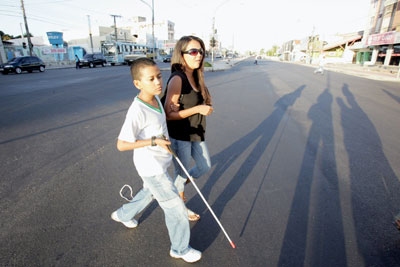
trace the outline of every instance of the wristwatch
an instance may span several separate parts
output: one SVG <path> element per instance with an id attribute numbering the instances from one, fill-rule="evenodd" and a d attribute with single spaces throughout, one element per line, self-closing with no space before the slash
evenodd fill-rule
<path id="1" fill-rule="evenodd" d="M 156 146 L 157 144 L 155 142 L 156 136 L 152 136 L 151 139 L 151 146 Z"/>

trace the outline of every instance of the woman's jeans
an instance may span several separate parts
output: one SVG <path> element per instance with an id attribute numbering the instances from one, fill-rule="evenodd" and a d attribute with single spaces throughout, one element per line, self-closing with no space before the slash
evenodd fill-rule
<path id="1" fill-rule="evenodd" d="M 171 147 L 186 169 L 193 178 L 198 178 L 210 170 L 211 166 L 211 162 L 208 150 L 205 141 L 199 142 L 182 141 L 170 138 L 171 143 Z M 185 174 L 178 162 L 173 158 L 174 167 L 175 185 L 179 193 L 184 192 L 184 188 L 187 178 L 188 178 Z M 195 164 L 190 170 L 190 164 L 193 157 Z"/>
<path id="2" fill-rule="evenodd" d="M 146 208 L 152 201 L 154 197 L 157 201 L 164 212 L 166 225 L 167 227 L 171 243 L 171 249 L 179 255 L 183 255 L 187 253 L 189 249 L 190 229 L 187 210 L 182 200 L 179 196 L 177 190 L 172 181 L 168 173 L 149 177 L 141 177 L 143 181 L 143 187 L 134 197 L 129 203 L 123 205 L 117 212 L 118 217 L 120 220 L 125 222 L 131 220 L 136 215 Z"/>

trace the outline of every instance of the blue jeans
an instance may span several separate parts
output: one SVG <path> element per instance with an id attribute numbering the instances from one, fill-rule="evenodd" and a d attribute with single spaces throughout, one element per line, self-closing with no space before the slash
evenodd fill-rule
<path id="1" fill-rule="evenodd" d="M 199 142 L 182 141 L 170 138 L 172 148 L 186 169 L 193 178 L 198 178 L 210 170 L 211 166 L 211 162 L 208 150 L 205 141 Z M 179 193 L 184 192 L 184 188 L 187 178 L 188 178 L 185 174 L 181 167 L 175 159 L 173 159 L 174 167 L 175 185 Z M 189 169 L 192 157 L 196 165 Z"/>
<path id="2" fill-rule="evenodd" d="M 125 204 L 117 210 L 117 214 L 121 221 L 128 221 L 143 210 L 150 204 L 154 197 L 157 201 L 164 212 L 165 217 L 165 221 L 168 231 L 171 243 L 171 249 L 179 255 L 183 255 L 188 252 L 189 248 L 190 232 L 187 210 L 182 200 L 179 196 L 177 190 L 172 181 L 168 173 L 149 177 L 141 177 L 143 181 L 143 187 L 134 197 L 129 203 Z"/>

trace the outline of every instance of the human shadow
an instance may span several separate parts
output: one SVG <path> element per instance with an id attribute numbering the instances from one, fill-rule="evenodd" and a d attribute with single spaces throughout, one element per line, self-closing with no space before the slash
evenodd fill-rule
<path id="1" fill-rule="evenodd" d="M 399 103 L 400 103 L 400 97 L 395 95 L 387 90 L 383 89 L 383 93 L 384 92 L 392 98 Z"/>
<path id="2" fill-rule="evenodd" d="M 398 202 L 399 198 L 397 196 L 400 191 L 399 177 L 397 177 L 390 163 L 385 155 L 382 142 L 378 133 L 374 125 L 367 115 L 359 105 L 347 84 L 343 84 L 342 91 L 346 101 L 338 97 L 337 102 L 341 109 L 341 120 L 344 136 L 344 142 L 349 158 L 349 163 L 351 194 L 351 202 L 354 221 L 354 225 L 358 250 L 367 266 L 399 266 L 400 262 L 400 255 L 398 252 L 400 248 L 399 240 L 393 233 L 398 234 L 396 229 L 391 224 L 393 215 L 399 211 Z"/>
<path id="3" fill-rule="evenodd" d="M 274 105 L 275 108 L 272 113 L 253 130 L 216 155 L 212 156 L 212 162 L 215 162 L 215 167 L 207 181 L 201 189 L 203 195 L 207 198 L 219 178 L 223 176 L 225 171 L 230 168 L 241 155 L 245 151 L 252 145 L 254 147 L 238 169 L 239 170 L 232 178 L 215 200 L 210 206 L 218 218 L 222 214 L 226 205 L 235 195 L 249 176 L 253 169 L 263 158 L 261 157 L 275 133 L 285 114 L 290 106 L 294 105 L 295 101 L 300 97 L 301 93 L 306 85 L 302 85 L 294 91 L 281 97 Z M 196 247 L 203 251 L 207 249 L 214 241 L 217 237 L 221 230 L 216 224 L 212 215 L 208 210 L 204 209 L 203 211 L 201 223 L 197 223 L 192 229 L 192 240 L 197 244 Z M 200 197 L 196 195 L 188 202 L 201 203 Z"/>
<path id="4" fill-rule="evenodd" d="M 333 101 L 328 87 L 321 93 L 316 102 L 309 110 L 308 117 L 312 121 L 295 190 L 284 236 L 279 259 L 278 266 L 346 266 L 346 254 L 344 249 L 345 245 L 339 195 L 337 168 L 335 157 L 331 106 Z"/>

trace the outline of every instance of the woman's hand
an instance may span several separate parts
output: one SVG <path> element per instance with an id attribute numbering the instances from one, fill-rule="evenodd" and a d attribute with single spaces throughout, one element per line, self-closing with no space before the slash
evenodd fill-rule
<path id="1" fill-rule="evenodd" d="M 213 107 L 208 105 L 201 105 L 197 106 L 198 108 L 198 113 L 201 113 L 199 114 L 207 116 L 210 115 L 213 111 Z"/>

